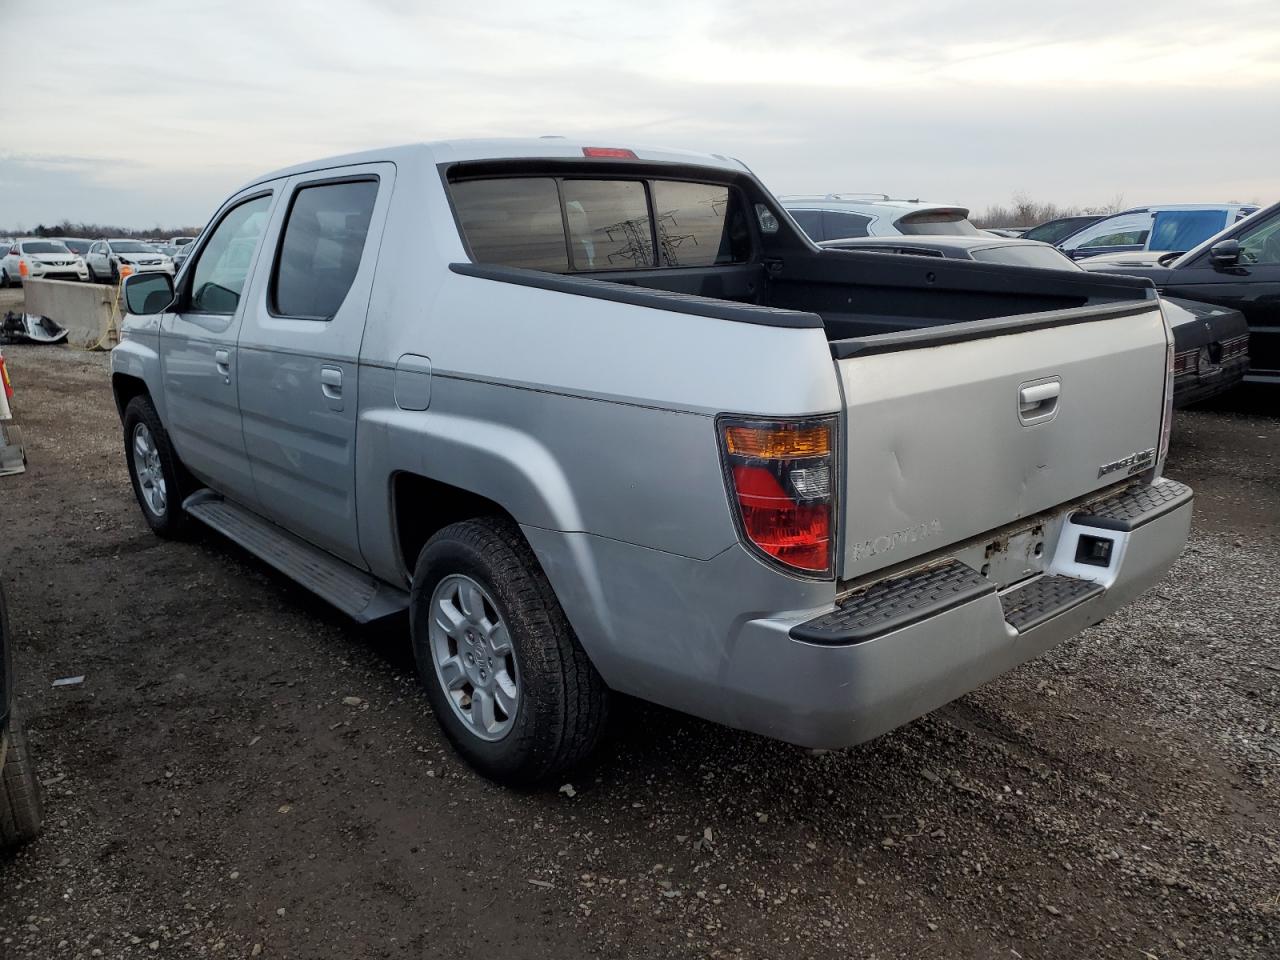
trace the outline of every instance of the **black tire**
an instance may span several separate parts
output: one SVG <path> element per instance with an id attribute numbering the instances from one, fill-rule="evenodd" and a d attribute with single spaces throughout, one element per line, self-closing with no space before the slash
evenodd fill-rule
<path id="1" fill-rule="evenodd" d="M 0 269 L 0 290 L 9 287 L 9 281 L 7 271 Z"/>
<path id="2" fill-rule="evenodd" d="M 99 282 L 96 274 L 91 264 L 87 264 L 86 267 L 88 274 L 88 282 L 95 284 Z"/>
<path id="3" fill-rule="evenodd" d="M 119 265 L 112 260 L 111 264 L 110 283 L 113 285 L 118 285 L 120 281 Z"/>
<path id="4" fill-rule="evenodd" d="M 163 538 L 181 538 L 190 530 L 190 520 L 182 507 L 182 501 L 190 487 L 187 475 L 149 398 L 140 395 L 131 399 L 126 407 L 123 423 L 123 431 L 126 461 L 132 485 L 144 518 L 155 533 Z M 157 464 L 164 483 L 164 509 L 158 509 L 140 477 L 134 450 L 140 427 L 145 427 L 155 451 Z"/>
<path id="5" fill-rule="evenodd" d="M 609 691 L 578 641 L 533 552 L 514 523 L 494 516 L 452 524 L 431 538 L 420 553 L 414 571 L 410 612 L 414 654 L 421 680 L 437 718 L 458 753 L 485 777 L 509 785 L 528 785 L 540 782 L 581 762 L 594 750 L 604 729 L 608 711 Z M 430 606 L 434 589 L 451 573 L 471 578 L 488 593 L 509 634 L 518 676 L 518 701 L 509 731 L 499 740 L 484 740 L 455 711 L 453 703 L 437 675 L 430 644 Z"/>
<path id="6" fill-rule="evenodd" d="M 43 818 L 43 808 L 39 785 L 30 756 L 20 718 L 12 712 L 4 737 L 8 741 L 0 776 L 0 847 L 10 847 L 30 841 L 39 834 Z"/>

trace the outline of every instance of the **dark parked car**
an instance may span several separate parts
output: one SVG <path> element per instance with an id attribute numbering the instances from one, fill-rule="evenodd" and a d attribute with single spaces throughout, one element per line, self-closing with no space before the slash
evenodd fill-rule
<path id="1" fill-rule="evenodd" d="M 20 720 L 13 709 L 13 692 L 14 680 L 12 639 L 3 590 L 0 586 L 0 849 L 33 839 L 39 833 L 42 817 L 39 789 Z M 12 422 L 9 396 L 11 389 L 0 355 L 0 477 L 23 472 L 25 464 L 20 432 Z"/>
<path id="2" fill-rule="evenodd" d="M 1176 252 L 1163 255 L 1120 255 L 1090 259 L 1081 264 L 1088 270 L 1151 278 L 1162 294 L 1231 308 L 1243 314 L 1250 331 L 1248 381 L 1280 384 L 1280 202 L 1231 226 L 1182 255 Z"/>
<path id="3" fill-rule="evenodd" d="M 1073 234 L 1102 219 L 1102 215 L 1078 215 L 1056 218 L 1042 223 L 1027 230 L 1020 236 L 1024 239 L 1034 240 L 1055 245 Z"/>
<path id="4" fill-rule="evenodd" d="M 1244 378 L 1248 362 L 1249 329 L 1243 314 L 1236 309 L 1164 296 L 1163 303 L 1175 337 L 1175 406 L 1184 407 L 1230 390 Z M 1053 247 L 1033 241 L 985 237 L 902 237 L 898 243 L 891 238 L 861 238 L 824 242 L 820 247 L 958 259 L 1077 271 L 1082 267 Z"/>

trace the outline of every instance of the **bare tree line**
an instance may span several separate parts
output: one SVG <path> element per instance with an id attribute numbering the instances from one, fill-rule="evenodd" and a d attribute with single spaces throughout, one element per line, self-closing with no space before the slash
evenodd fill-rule
<path id="1" fill-rule="evenodd" d="M 979 227 L 1030 227 L 1061 217 L 1081 215 L 1110 215 L 1125 209 L 1123 194 L 1118 194 L 1109 202 L 1092 206 L 1064 205 L 1038 201 L 1022 193 L 1015 193 L 1009 205 L 1001 204 L 991 205 L 980 215 L 971 215 L 970 220 Z"/>
<path id="2" fill-rule="evenodd" d="M 181 236 L 196 236 L 201 228 L 192 226 L 170 227 L 157 226 L 147 229 L 130 228 L 117 225 L 64 221 L 52 225 L 40 224 L 33 228 L 0 229 L 0 236 L 11 237 L 65 237 L 94 239 L 99 238 L 122 238 L 139 239 Z"/>

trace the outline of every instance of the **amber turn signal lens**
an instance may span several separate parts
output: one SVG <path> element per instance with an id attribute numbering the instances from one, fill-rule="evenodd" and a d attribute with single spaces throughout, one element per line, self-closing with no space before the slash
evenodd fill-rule
<path id="1" fill-rule="evenodd" d="M 778 460 L 830 455 L 831 449 L 831 428 L 829 424 L 795 424 L 783 426 L 730 426 L 725 431 L 726 450 L 729 454 L 742 457 Z"/>

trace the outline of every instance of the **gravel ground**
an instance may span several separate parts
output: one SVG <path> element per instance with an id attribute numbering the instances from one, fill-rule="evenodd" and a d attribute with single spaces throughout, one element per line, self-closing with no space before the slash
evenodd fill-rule
<path id="1" fill-rule="evenodd" d="M 1261 394 L 1178 416 L 1169 474 L 1197 486 L 1198 512 L 1191 545 L 1168 578 L 1129 608 L 1047 656 L 896 732 L 848 752 L 812 753 L 628 702 L 600 756 L 561 789 L 510 793 L 475 777 L 449 752 L 416 686 L 402 622 L 362 630 L 212 533 L 188 543 L 159 542 L 146 529 L 129 490 L 103 356 L 63 348 L 7 347 L 32 469 L 5 482 L 0 562 L 17 638 L 20 700 L 47 795 L 46 835 L 0 862 L 0 957 L 416 957 L 462 952 L 507 957 L 937 957 L 1064 958 L 1277 957 L 1280 953 L 1280 427 L 1272 398 Z M 79 673 L 83 686 L 52 689 L 51 679 Z"/>

